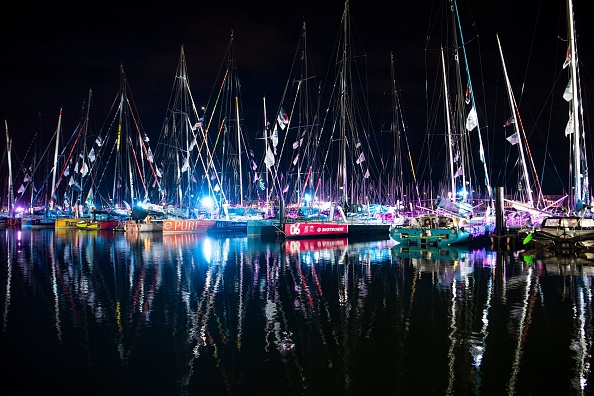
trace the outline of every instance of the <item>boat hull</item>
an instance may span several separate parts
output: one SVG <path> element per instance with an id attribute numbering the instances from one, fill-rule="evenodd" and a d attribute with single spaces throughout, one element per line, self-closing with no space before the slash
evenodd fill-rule
<path id="1" fill-rule="evenodd" d="M 92 221 L 89 220 L 80 221 L 76 224 L 77 228 L 85 230 L 114 230 L 121 226 L 120 225 L 121 221 L 117 220 Z"/>
<path id="2" fill-rule="evenodd" d="M 247 221 L 239 221 L 215 219 L 165 219 L 162 223 L 162 231 L 164 234 L 173 233 L 194 233 L 217 234 L 247 234 Z"/>
<path id="3" fill-rule="evenodd" d="M 76 225 L 81 221 L 85 219 L 77 218 L 61 218 L 55 220 L 54 227 L 56 229 L 76 229 L 80 228 Z"/>
<path id="4" fill-rule="evenodd" d="M 21 229 L 51 229 L 55 228 L 55 219 L 49 218 L 23 218 L 21 221 Z"/>
<path id="5" fill-rule="evenodd" d="M 9 217 L 0 217 L 0 229 L 20 229 L 22 224 L 21 218 Z"/>
<path id="6" fill-rule="evenodd" d="M 393 239 L 401 244 L 409 246 L 418 246 L 422 247 L 437 246 L 447 246 L 466 242 L 470 240 L 471 234 L 466 230 L 451 228 L 405 228 L 392 228 L 390 235 Z"/>
<path id="7" fill-rule="evenodd" d="M 355 223 L 333 222 L 314 222 L 308 221 L 306 222 L 284 223 L 282 229 L 285 239 L 319 238 L 345 236 L 349 237 L 362 236 L 382 236 L 389 237 L 390 231 L 390 224 L 376 223 Z"/>
<path id="8" fill-rule="evenodd" d="M 161 222 L 155 222 L 153 221 L 145 222 L 133 220 L 128 220 L 123 222 L 123 231 L 129 233 L 152 232 L 163 232 L 163 227 Z"/>

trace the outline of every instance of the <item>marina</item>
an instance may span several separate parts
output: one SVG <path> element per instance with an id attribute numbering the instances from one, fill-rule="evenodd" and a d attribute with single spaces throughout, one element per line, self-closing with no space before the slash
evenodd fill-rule
<path id="1" fill-rule="evenodd" d="M 0 230 L 0 303 L 2 307 L 1 358 L 5 386 L 25 394 L 56 393 L 79 394 L 323 394 L 345 395 L 393 392 L 403 394 L 591 394 L 593 325 L 592 320 L 594 257 L 556 257 L 552 254 L 464 247 L 405 247 L 389 239 L 359 242 L 344 238 L 263 241 L 257 238 L 179 234 L 103 232 L 75 230 Z"/>

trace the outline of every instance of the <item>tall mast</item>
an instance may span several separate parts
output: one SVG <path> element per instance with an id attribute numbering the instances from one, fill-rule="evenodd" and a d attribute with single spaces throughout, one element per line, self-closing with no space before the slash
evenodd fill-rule
<path id="1" fill-rule="evenodd" d="M 346 87 L 348 68 L 347 70 L 348 52 L 348 46 L 349 2 L 346 0 L 343 18 L 343 47 L 341 71 L 340 116 L 340 135 L 341 153 L 340 172 L 339 179 L 342 179 L 342 186 L 340 186 L 342 195 L 342 205 L 348 205 L 349 200 L 347 176 L 346 151 L 346 112 L 347 100 L 346 95 L 347 85 Z"/>
<path id="2" fill-rule="evenodd" d="M 572 93 L 570 116 L 573 120 L 573 174 L 574 190 L 573 205 L 575 209 L 577 203 L 589 204 L 589 198 L 586 190 L 588 187 L 588 174 L 587 170 L 585 152 L 582 151 L 583 140 L 581 122 L 581 105 L 579 99 L 579 93 L 578 89 L 579 85 L 577 67 L 578 63 L 574 21 L 573 6 L 572 0 L 567 0 L 567 12 L 569 37 L 570 75 L 570 81 Z"/>
<path id="3" fill-rule="evenodd" d="M 447 128 L 449 163 L 451 190 L 451 197 L 454 202 L 456 198 L 456 187 L 454 169 L 454 161 L 452 141 L 452 132 L 450 114 L 450 110 L 449 95 L 447 86 L 448 84 L 445 63 L 443 48 L 441 49 L 442 61 L 442 65 L 444 84 L 444 97 L 445 109 Z"/>
<path id="4" fill-rule="evenodd" d="M 60 108 L 59 115 L 58 123 L 56 131 L 56 137 L 54 157 L 53 163 L 52 182 L 50 201 L 50 205 L 53 207 L 55 204 L 54 200 L 54 196 L 56 180 L 56 171 L 58 161 L 59 145 L 60 136 L 61 128 L 62 108 Z"/>
<path id="5" fill-rule="evenodd" d="M 264 95 L 263 99 L 263 103 L 264 125 L 264 153 L 265 157 L 268 151 L 268 127 L 266 111 L 266 100 Z M 269 195 L 269 177 L 268 166 L 265 166 L 266 196 L 266 207 L 268 207 Z"/>
<path id="6" fill-rule="evenodd" d="M 462 51 L 464 55 L 466 73 L 468 81 L 469 96 L 471 101 L 471 111 L 476 111 L 476 103 L 474 97 L 474 91 L 473 91 L 469 68 L 467 60 L 466 50 L 462 33 L 462 29 L 458 12 L 457 4 L 456 0 L 453 0 L 453 4 L 456 16 L 457 24 L 459 31 Z M 493 193 L 486 162 L 483 143 L 482 141 L 480 123 L 479 125 L 478 116 L 476 118 L 476 127 L 479 143 L 480 159 L 482 163 L 485 177 L 485 183 L 488 191 L 490 207 L 494 207 Z"/>
<path id="7" fill-rule="evenodd" d="M 241 149 L 241 137 L 240 124 L 239 113 L 238 96 L 235 97 L 236 107 L 237 132 L 238 155 L 239 178 L 240 190 L 240 196 L 239 203 L 242 208 L 243 206 L 243 193 L 242 172 Z"/>
<path id="8" fill-rule="evenodd" d="M 523 170 L 524 186 L 525 187 L 528 200 L 528 204 L 531 208 L 535 208 L 533 197 L 533 192 L 530 184 L 529 175 L 527 167 L 523 145 L 523 136 L 519 128 L 520 121 L 517 115 L 517 107 L 508 76 L 505 62 L 498 34 L 496 36 L 502 63 L 510 107 L 514 122 L 513 122 L 515 133 L 518 137 L 517 142 L 521 158 L 521 162 Z"/>
<path id="9" fill-rule="evenodd" d="M 10 139 L 8 131 L 7 120 L 5 120 L 6 139 L 7 143 L 8 170 L 8 201 L 7 205 L 8 213 L 12 213 L 13 209 L 14 202 L 13 183 L 12 175 L 11 152 L 12 140 Z"/>

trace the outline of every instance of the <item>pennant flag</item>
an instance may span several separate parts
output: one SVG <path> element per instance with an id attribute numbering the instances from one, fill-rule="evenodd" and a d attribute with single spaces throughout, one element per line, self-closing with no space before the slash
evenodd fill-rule
<path id="1" fill-rule="evenodd" d="M 364 179 L 366 179 L 370 177 L 369 169 L 367 169 L 365 175 L 364 174 Z"/>
<path id="2" fill-rule="evenodd" d="M 359 164 L 365 161 L 365 157 L 363 151 L 359 156 L 357 160 L 356 161 L 357 164 Z"/>
<path id="3" fill-rule="evenodd" d="M 197 128 L 202 127 L 203 123 L 203 118 L 200 118 L 195 124 L 192 128 L 192 131 L 195 131 Z"/>
<path id="4" fill-rule="evenodd" d="M 144 142 L 149 142 L 150 140 L 147 134 L 145 132 L 144 137 Z"/>
<path id="5" fill-rule="evenodd" d="M 194 175 L 192 173 L 191 179 L 193 183 L 197 183 L 197 181 Z"/>
<path id="6" fill-rule="evenodd" d="M 26 182 L 29 182 L 31 180 L 29 174 L 25 174 L 24 180 L 22 181 Z"/>
<path id="7" fill-rule="evenodd" d="M 75 173 L 78 173 L 79 171 L 79 167 L 78 162 L 76 162 L 74 170 Z"/>
<path id="8" fill-rule="evenodd" d="M 147 157 L 148 161 L 152 163 L 154 160 L 153 154 L 150 148 L 148 148 Z"/>
<path id="9" fill-rule="evenodd" d="M 274 155 L 270 147 L 268 147 L 266 155 L 264 161 L 267 168 L 268 169 L 269 169 L 274 165 L 275 161 Z"/>
<path id="10" fill-rule="evenodd" d="M 289 119 L 287 115 L 282 106 L 281 105 L 280 111 L 277 118 L 279 127 L 283 130 L 285 129 L 289 122 Z"/>
<path id="11" fill-rule="evenodd" d="M 72 176 L 71 175 L 68 185 L 71 186 L 74 184 L 74 180 Z"/>
<path id="12" fill-rule="evenodd" d="M 292 146 L 294 150 L 295 149 L 296 149 L 302 145 L 303 139 L 302 137 L 299 141 L 294 142 Z"/>
<path id="13" fill-rule="evenodd" d="M 87 165 L 83 160 L 82 166 L 80 170 L 80 172 L 84 178 L 87 175 L 89 170 Z"/>
<path id="14" fill-rule="evenodd" d="M 565 60 L 563 64 L 563 69 L 564 69 L 568 66 L 569 66 L 571 59 L 570 51 L 570 47 L 568 46 L 566 54 L 566 56 Z"/>
<path id="15" fill-rule="evenodd" d="M 90 162 L 94 162 L 96 158 L 94 151 L 94 148 L 92 148 L 88 156 L 88 157 L 90 161 Z"/>
<path id="16" fill-rule="evenodd" d="M 194 147 L 198 145 L 197 144 L 196 138 L 194 138 L 190 145 L 189 149 L 190 151 L 193 150 Z"/>
<path id="17" fill-rule="evenodd" d="M 476 109 L 473 107 L 470 111 L 467 117 L 466 124 L 466 128 L 469 132 L 470 131 L 474 130 L 477 126 L 478 124 L 478 120 L 477 116 Z"/>
<path id="18" fill-rule="evenodd" d="M 284 193 L 286 193 L 288 191 L 289 187 L 289 185 L 287 184 L 282 191 Z"/>
<path id="19" fill-rule="evenodd" d="M 568 83 L 564 92 L 563 97 L 567 102 L 571 101 L 573 97 L 572 88 L 572 80 L 570 79 Z"/>
<path id="20" fill-rule="evenodd" d="M 519 140 L 519 137 L 517 132 L 506 138 L 512 145 L 514 145 L 518 144 Z"/>
<path id="21" fill-rule="evenodd" d="M 273 133 L 271 137 L 272 143 L 275 150 L 278 144 L 278 131 L 276 127 L 275 126 Z"/>
<path id="22" fill-rule="evenodd" d="M 67 167 L 64 172 L 64 176 L 68 176 L 70 174 L 69 167 Z"/>
<path id="23" fill-rule="evenodd" d="M 161 171 L 160 171 L 158 167 L 155 167 L 155 172 L 157 177 L 162 177 Z"/>
<path id="24" fill-rule="evenodd" d="M 459 167 L 454 175 L 454 178 L 456 178 L 462 175 L 463 171 L 463 168 L 461 167 Z"/>
<path id="25" fill-rule="evenodd" d="M 25 188 L 23 184 L 22 184 L 18 190 L 17 193 L 21 194 L 25 192 Z"/>
<path id="26" fill-rule="evenodd" d="M 258 181 L 259 180 L 259 176 L 258 173 L 255 173 L 254 176 L 254 181 L 253 181 L 254 183 Z"/>
<path id="27" fill-rule="evenodd" d="M 90 207 L 93 206 L 93 191 L 94 190 L 90 189 L 85 201 L 85 204 Z"/>
<path id="28" fill-rule="evenodd" d="M 189 157 L 185 157 L 184 160 L 184 162 L 181 171 L 182 173 L 186 172 L 189 168 Z"/>
<path id="29" fill-rule="evenodd" d="M 218 183 L 217 183 L 214 188 L 213 190 L 216 192 L 220 191 L 220 187 Z"/>
<path id="30" fill-rule="evenodd" d="M 295 166 L 298 161 L 299 155 L 296 155 L 296 156 L 292 162 Z"/>
<path id="31" fill-rule="evenodd" d="M 256 171 L 255 170 L 257 169 L 257 165 L 254 160 L 251 160 L 252 166 L 252 170 Z"/>
<path id="32" fill-rule="evenodd" d="M 358 139 L 356 144 L 356 148 L 362 147 L 361 146 L 361 144 L 360 139 Z"/>
<path id="33" fill-rule="evenodd" d="M 103 143 L 103 140 L 101 136 L 100 135 L 96 138 L 95 143 L 99 146 L 97 147 L 101 147 Z"/>
<path id="34" fill-rule="evenodd" d="M 568 122 L 565 129 L 565 136 L 567 136 L 573 133 L 574 129 L 573 115 L 571 114 L 570 114 Z"/>
<path id="35" fill-rule="evenodd" d="M 513 116 L 509 116 L 511 117 L 505 122 L 503 126 L 506 127 L 510 125 L 515 123 L 515 120 Z"/>

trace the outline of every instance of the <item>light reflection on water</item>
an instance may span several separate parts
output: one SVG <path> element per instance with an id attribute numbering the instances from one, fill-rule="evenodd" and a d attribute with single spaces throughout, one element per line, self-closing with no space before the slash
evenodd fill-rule
<path id="1" fill-rule="evenodd" d="M 246 238 L 213 238 L 200 235 L 136 235 L 82 231 L 0 230 L 2 329 L 1 338 L 3 378 L 26 393 L 65 392 L 76 394 L 146 393 L 151 394 L 357 394 L 361 393 L 448 394 L 587 394 L 591 382 L 592 325 L 592 261 L 582 258 L 560 258 L 526 252 L 516 253 L 449 247 L 445 249 L 412 249 L 386 241 L 355 242 L 343 239 L 280 242 Z"/>

